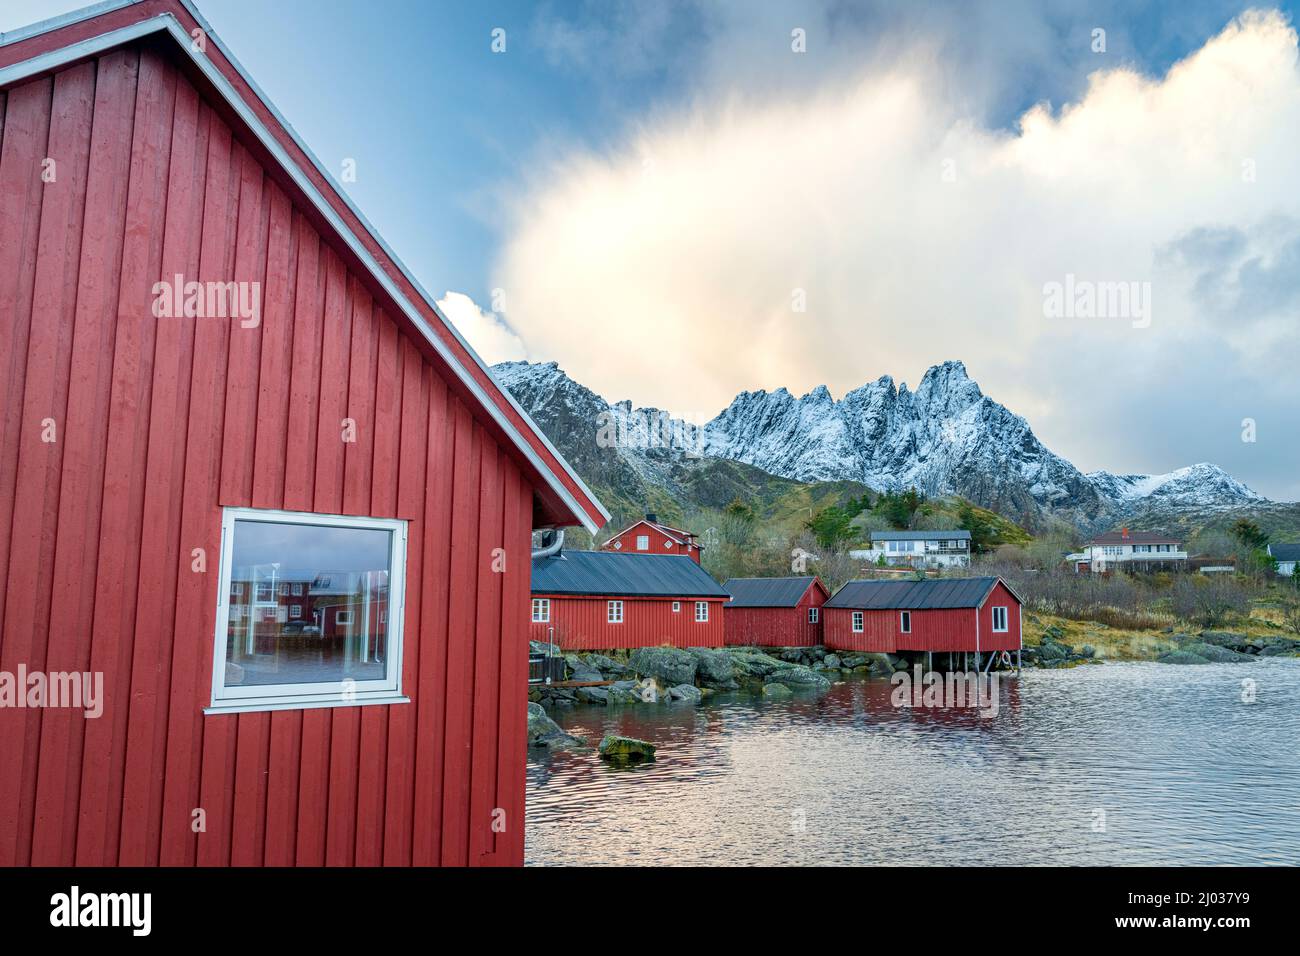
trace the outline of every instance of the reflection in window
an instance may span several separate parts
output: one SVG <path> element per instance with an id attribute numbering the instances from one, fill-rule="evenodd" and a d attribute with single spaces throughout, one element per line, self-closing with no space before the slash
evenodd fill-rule
<path id="1" fill-rule="evenodd" d="M 226 688 L 268 685 L 334 684 L 344 681 L 384 681 L 387 674 L 389 588 L 394 532 L 385 528 L 327 526 L 258 520 L 234 521 L 224 682 Z"/>

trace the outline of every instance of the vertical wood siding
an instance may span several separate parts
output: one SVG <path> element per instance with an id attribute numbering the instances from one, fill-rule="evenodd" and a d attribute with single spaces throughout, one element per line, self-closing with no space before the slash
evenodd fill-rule
<path id="1" fill-rule="evenodd" d="M 974 651 L 1015 650 L 1021 646 L 1019 603 L 1000 581 L 978 611 L 978 637 L 977 632 L 977 609 L 971 608 L 915 610 L 911 611 L 911 634 L 902 634 L 899 610 L 863 610 L 864 631 L 857 633 L 852 632 L 852 610 L 845 608 L 823 608 L 826 647 L 839 650 L 883 652 L 912 651 Z M 992 607 L 999 605 L 1008 607 L 1008 632 L 995 634 L 992 629 Z"/>
<path id="2" fill-rule="evenodd" d="M 724 612 L 726 646 L 807 647 L 822 644 L 824 639 L 823 610 L 817 623 L 808 623 L 808 611 L 810 607 L 822 607 L 828 597 L 816 583 L 811 583 L 796 607 L 790 608 L 740 608 L 728 606 Z"/>
<path id="3" fill-rule="evenodd" d="M 675 647 L 722 647 L 724 642 L 724 598 L 709 598 L 709 619 L 705 622 L 695 622 L 695 598 L 679 598 L 680 611 L 672 612 L 673 598 L 619 598 L 615 596 L 574 597 L 536 594 L 532 597 L 549 597 L 551 621 L 547 623 L 530 623 L 530 640 L 544 642 L 553 639 L 563 650 L 612 650 L 669 645 Z M 624 619 L 622 623 L 608 623 L 608 603 L 611 599 L 624 601 Z"/>
<path id="4" fill-rule="evenodd" d="M 519 864 L 523 854 L 528 560 L 535 489 L 508 455 L 262 165 L 164 54 L 135 45 L 0 93 L 0 563 L 0 670 L 102 671 L 105 709 L 97 720 L 72 710 L 0 708 L 0 865 Z M 408 518 L 409 523 L 402 705 L 204 716 L 209 701 L 223 505 Z M 153 283 L 179 273 L 186 279 L 261 282 L 261 326 L 221 318 L 153 318 Z M 343 418 L 355 419 L 357 442 L 342 442 Z M 45 158 L 55 160 L 53 182 L 40 179 Z M 57 441 L 42 441 L 44 420 L 53 420 Z M 191 826 L 198 808 L 207 816 L 203 833 Z"/>

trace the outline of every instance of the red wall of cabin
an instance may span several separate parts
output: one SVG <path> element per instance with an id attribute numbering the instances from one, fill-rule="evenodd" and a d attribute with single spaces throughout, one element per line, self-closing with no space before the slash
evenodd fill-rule
<path id="1" fill-rule="evenodd" d="M 911 610 L 911 634 L 901 633 L 900 610 L 863 610 L 864 631 L 857 633 L 852 632 L 852 610 L 845 608 L 823 608 L 826 647 L 839 650 L 885 652 L 914 651 L 973 651 L 1014 650 L 1020 647 L 1021 627 L 1019 603 L 999 581 L 978 613 L 979 623 L 977 639 L 976 608 Z M 992 630 L 992 608 L 995 604 L 1008 607 L 1008 632 L 995 634 Z"/>
<path id="2" fill-rule="evenodd" d="M 0 91 L 0 663 L 0 670 L 102 671 L 106 702 L 99 720 L 72 710 L 0 708 L 0 865 L 519 864 L 523 855 L 528 559 L 534 493 L 519 469 L 300 209 L 185 76 L 152 47 L 136 45 Z M 222 505 L 409 518 L 403 688 L 411 703 L 204 716 L 209 697 Z M 262 282 L 262 323 L 255 329 L 222 319 L 156 319 L 151 315 L 152 283 L 173 276 Z M 339 440 L 344 416 L 357 420 L 357 442 Z M 40 181 L 45 157 L 57 161 L 55 182 Z M 206 812 L 206 833 L 191 832 L 193 809 Z M 494 548 L 508 556 L 505 573 L 491 572 Z M 493 809 L 505 809 L 506 831 L 493 832 Z M 58 441 L 41 441 L 46 418 L 55 421 Z M 197 548 L 206 555 L 206 572 L 191 570 Z"/>
<path id="3" fill-rule="evenodd" d="M 822 643 L 824 632 L 821 611 L 817 624 L 808 623 L 808 608 L 813 607 L 821 608 L 828 598 L 816 584 L 811 584 L 795 608 L 745 608 L 727 607 L 724 612 L 725 628 L 725 642 L 727 646 L 796 647 L 816 646 Z"/>
<path id="4" fill-rule="evenodd" d="M 529 624 L 530 640 L 545 642 L 552 638 L 563 650 L 608 650 L 670 645 L 676 647 L 722 647 L 724 642 L 724 598 L 709 598 L 709 621 L 696 623 L 694 604 L 700 598 L 619 598 L 615 596 L 565 596 L 534 594 L 533 598 L 550 598 L 550 622 Z M 619 624 L 608 623 L 608 603 L 610 599 L 624 600 L 624 622 Z M 680 611 L 673 612 L 672 607 L 674 600 L 680 601 Z"/>

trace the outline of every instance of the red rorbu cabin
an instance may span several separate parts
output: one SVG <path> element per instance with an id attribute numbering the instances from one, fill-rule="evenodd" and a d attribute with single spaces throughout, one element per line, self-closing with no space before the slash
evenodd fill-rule
<path id="1" fill-rule="evenodd" d="M 64 675 L 63 690 L 103 683 L 95 708 L 83 692 L 41 707 L 0 707 L 0 865 L 412 865 L 521 864 L 524 844 L 528 581 L 531 530 L 581 524 L 594 533 L 609 517 L 296 138 L 187 0 L 104 3 L 0 38 L 0 673 Z"/>
<path id="2" fill-rule="evenodd" d="M 562 550 L 554 555 L 532 560 L 532 611 L 529 637 L 534 641 L 557 644 L 562 650 L 605 650 L 660 646 L 717 648 L 724 645 L 723 604 L 729 597 L 707 572 L 684 555 L 670 556 Z"/>
<path id="3" fill-rule="evenodd" d="M 732 599 L 724 607 L 725 643 L 729 646 L 755 646 L 778 647 L 813 646 L 823 644 L 822 607 L 830 596 L 827 587 L 815 576 L 777 578 L 732 578 L 723 586 Z"/>
<path id="4" fill-rule="evenodd" d="M 959 579 L 931 579 L 920 581 L 852 581 L 845 584 L 823 607 L 826 647 L 837 650 L 897 653 L 905 651 L 947 651 L 983 653 L 1021 649 L 1021 599 L 997 576 Z"/>
<path id="5" fill-rule="evenodd" d="M 659 523 L 654 513 L 647 513 L 645 517 L 622 531 L 614 535 L 601 545 L 602 549 L 616 552 L 661 555 L 686 555 L 699 565 L 703 547 L 694 533 L 680 530 Z"/>

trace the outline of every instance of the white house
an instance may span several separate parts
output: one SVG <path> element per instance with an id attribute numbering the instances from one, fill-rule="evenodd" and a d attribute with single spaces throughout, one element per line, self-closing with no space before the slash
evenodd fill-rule
<path id="1" fill-rule="evenodd" d="M 1296 565 L 1300 558 L 1300 544 L 1269 544 L 1267 548 L 1268 554 L 1277 561 L 1277 573 L 1281 576 L 1290 576 L 1294 574 Z"/>
<path id="2" fill-rule="evenodd" d="M 1100 572 L 1118 570 L 1144 571 L 1149 570 L 1166 570 L 1185 565 L 1188 555 L 1178 538 L 1151 532 L 1130 532 L 1127 528 L 1095 537 L 1079 552 L 1066 555 L 1076 572 Z"/>
<path id="3" fill-rule="evenodd" d="M 970 566 L 970 532 L 966 530 L 926 530 L 922 531 L 874 531 L 870 533 L 871 548 L 850 551 L 851 557 L 877 563 L 883 557 L 887 565 L 933 568 Z"/>

